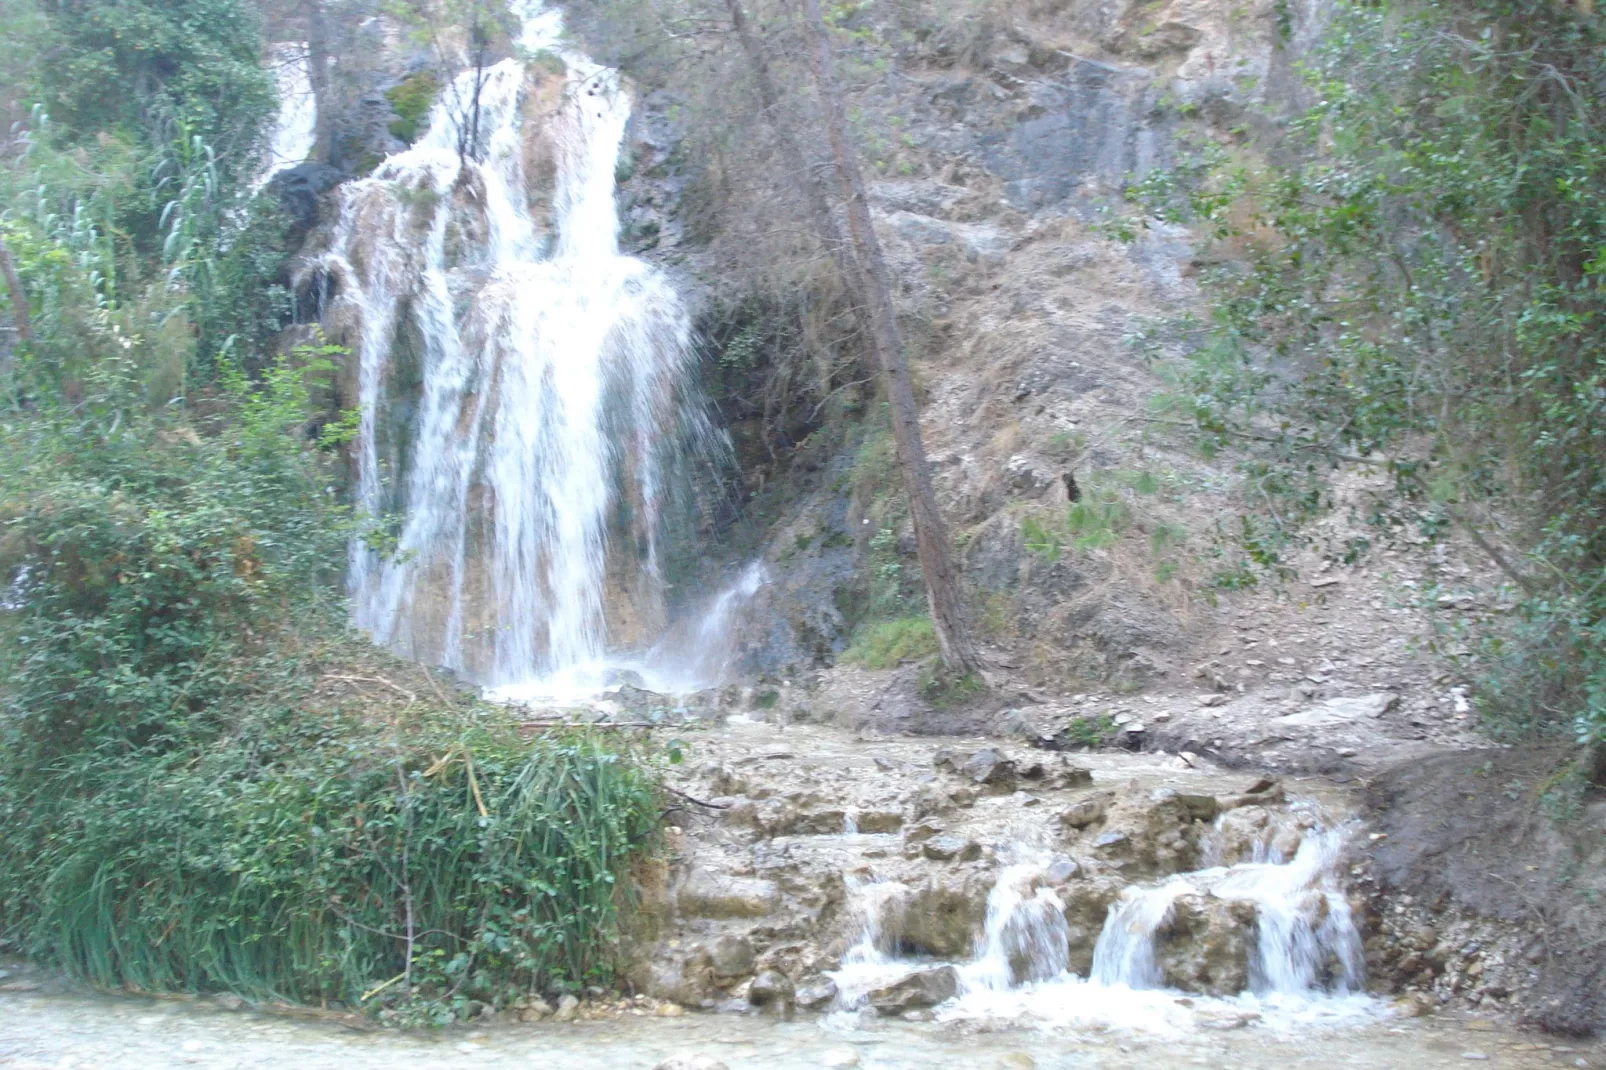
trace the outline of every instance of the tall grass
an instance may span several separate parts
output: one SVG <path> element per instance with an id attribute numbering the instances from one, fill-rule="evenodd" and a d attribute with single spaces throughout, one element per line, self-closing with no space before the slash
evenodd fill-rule
<path id="1" fill-rule="evenodd" d="M 616 745 L 582 733 L 525 744 L 514 735 L 471 728 L 454 736 L 438 731 L 388 741 L 358 726 L 332 726 L 323 740 L 304 739 L 308 727 L 264 724 L 203 753 L 118 763 L 119 775 L 91 793 L 37 790 L 0 778 L 0 883 L 7 940 L 95 985 L 155 991 L 229 990 L 254 999 L 335 1000 L 412 1019 L 460 1016 L 473 1000 L 499 1006 L 523 992 L 563 990 L 609 979 L 622 877 L 657 825 L 657 795 L 651 772 Z"/>

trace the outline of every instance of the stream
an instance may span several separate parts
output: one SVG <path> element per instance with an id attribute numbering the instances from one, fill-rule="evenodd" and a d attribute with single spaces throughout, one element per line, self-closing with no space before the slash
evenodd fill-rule
<path id="1" fill-rule="evenodd" d="M 673 1056 L 705 1055 L 734 1070 L 857 1066 L 869 1070 L 957 1067 L 1009 1070 L 1068 1068 L 1204 1067 L 1279 1070 L 1290 1067 L 1433 1067 L 1477 1064 L 1499 1067 L 1601 1066 L 1606 1055 L 1597 1047 L 1526 1036 L 1483 1021 L 1384 1018 L 1360 1025 L 1289 1035 L 1262 1029 L 1196 1030 L 1182 1036 L 1152 1037 L 1137 1029 L 1104 1031 L 993 1029 L 979 1022 L 940 1024 L 802 1017 L 788 1023 L 755 1016 L 695 1015 L 672 1019 L 633 1015 L 596 1021 L 456 1027 L 430 1033 L 374 1030 L 247 1009 L 233 1012 L 207 1000 L 155 999 L 100 995 L 49 982 L 29 992 L 0 992 L 0 1066 L 62 1070 L 188 1066 L 214 1068 L 297 1067 L 301 1070 L 510 1065 L 646 1070 Z"/>

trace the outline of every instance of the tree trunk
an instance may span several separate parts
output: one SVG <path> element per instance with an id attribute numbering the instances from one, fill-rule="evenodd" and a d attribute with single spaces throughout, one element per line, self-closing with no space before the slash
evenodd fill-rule
<path id="1" fill-rule="evenodd" d="M 329 53 L 327 31 L 322 8 L 323 0 L 305 0 L 304 10 L 306 23 L 308 58 L 308 75 L 315 106 L 315 138 L 312 158 L 314 162 L 326 164 L 331 161 L 333 154 L 331 130 L 334 107 L 329 78 Z"/>
<path id="2" fill-rule="evenodd" d="M 791 112 L 784 108 L 762 44 L 748 22 L 740 0 L 725 0 L 732 23 L 748 60 L 766 117 L 775 132 L 784 163 L 807 202 L 818 237 L 829 253 L 848 293 L 853 315 L 863 337 L 870 339 L 872 332 L 863 277 L 833 212 L 824 180 L 806 160 Z"/>
<path id="3" fill-rule="evenodd" d="M 850 241 L 864 287 L 873 347 L 881 367 L 890 406 L 897 453 L 928 596 L 928 604 L 942 660 L 952 671 L 980 671 L 982 663 L 959 605 L 956 574 L 950 554 L 945 526 L 938 509 L 920 431 L 919 418 L 894 309 L 889 274 L 871 219 L 864 181 L 851 146 L 842 92 L 836 78 L 832 48 L 817 0 L 803 0 L 806 19 L 813 41 L 809 57 L 822 105 L 841 199 L 845 204 Z"/>

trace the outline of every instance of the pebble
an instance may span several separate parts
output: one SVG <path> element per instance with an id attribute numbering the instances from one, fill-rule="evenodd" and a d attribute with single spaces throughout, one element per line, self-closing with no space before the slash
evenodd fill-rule
<path id="1" fill-rule="evenodd" d="M 1481 1061 L 1485 1061 L 1490 1058 L 1488 1054 L 1477 1051 L 1466 1051 L 1461 1054 L 1461 1057 L 1466 1060 Z"/>
<path id="2" fill-rule="evenodd" d="M 856 1051 L 846 1048 L 836 1048 L 828 1050 L 822 1054 L 820 1065 L 828 1070 L 844 1070 L 860 1065 L 860 1056 Z"/>
<path id="3" fill-rule="evenodd" d="M 999 1059 L 997 1064 L 998 1070 L 1036 1070 L 1036 1060 L 1028 1053 L 1016 1051 L 1003 1054 Z"/>

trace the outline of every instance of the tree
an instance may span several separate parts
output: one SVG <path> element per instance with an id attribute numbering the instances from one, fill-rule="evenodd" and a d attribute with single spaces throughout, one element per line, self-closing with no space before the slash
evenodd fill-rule
<path id="1" fill-rule="evenodd" d="M 869 335 L 890 405 L 897 456 L 927 592 L 928 605 L 942 660 L 950 670 L 967 673 L 980 670 L 983 666 L 960 605 L 946 528 L 936 500 L 920 430 L 919 416 L 897 320 L 887 266 L 870 215 L 864 179 L 851 145 L 842 89 L 837 81 L 833 50 L 818 0 L 803 0 L 804 13 L 811 42 L 809 62 L 822 107 L 823 123 L 833 165 L 835 199 L 843 207 L 848 229 L 849 287 L 856 287 L 870 328 Z M 805 169 L 805 181 L 818 181 Z"/>

